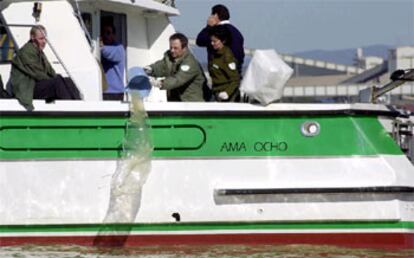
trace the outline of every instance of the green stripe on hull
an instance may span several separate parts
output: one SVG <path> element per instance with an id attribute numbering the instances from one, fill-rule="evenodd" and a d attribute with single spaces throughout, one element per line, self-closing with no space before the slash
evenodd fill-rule
<path id="1" fill-rule="evenodd" d="M 378 222 L 342 222 L 294 223 L 287 222 L 281 223 L 185 223 L 163 224 L 106 224 L 56 225 L 18 225 L 0 226 L 0 235 L 6 233 L 29 233 L 42 232 L 46 233 L 59 232 L 90 232 L 103 231 L 107 232 L 116 231 L 134 231 L 138 232 L 155 231 L 200 231 L 223 230 L 334 230 L 353 229 L 357 230 L 382 229 L 414 229 L 414 222 L 398 222 L 380 221 Z"/>
<path id="2" fill-rule="evenodd" d="M 242 116 L 199 116 L 156 116 L 149 119 L 154 146 L 154 156 L 167 158 L 254 157 L 285 157 L 300 156 L 305 157 L 367 155 L 377 155 L 382 154 L 401 155 L 402 153 L 375 116 L 350 116 L 346 115 L 332 116 L 258 116 L 254 117 Z M 128 121 L 126 117 L 102 117 L 98 118 L 88 117 L 10 117 L 0 118 L 0 159 L 26 159 L 111 158 L 117 158 L 121 156 L 122 143 Z M 308 121 L 317 121 L 320 125 L 320 135 L 313 137 L 307 137 L 301 134 L 301 125 Z"/>

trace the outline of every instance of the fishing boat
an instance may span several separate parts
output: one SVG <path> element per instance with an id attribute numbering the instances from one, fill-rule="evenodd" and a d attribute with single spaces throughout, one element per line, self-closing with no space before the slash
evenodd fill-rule
<path id="1" fill-rule="evenodd" d="M 403 133 L 402 129 L 412 125 L 404 113 L 392 107 L 378 104 L 272 104 L 265 106 L 243 103 L 199 103 L 143 102 L 147 116 L 138 128 L 131 119 L 135 113 L 129 101 L 102 101 L 101 73 L 97 62 L 100 25 L 104 19 L 112 19 L 126 49 L 128 71 L 138 66 L 144 66 L 160 58 L 168 46 L 168 37 L 175 31 L 168 18 L 180 13 L 173 7 L 151 0 L 69 1 L 5 1 L 0 2 L 2 23 L 17 48 L 26 43 L 31 25 L 42 24 L 47 28 L 49 45 L 45 51 L 55 70 L 71 77 L 81 91 L 83 99 L 78 101 L 60 100 L 50 103 L 34 99 L 34 111 L 28 111 L 14 99 L 0 99 L 0 246 L 28 244 L 65 244 L 114 246 L 200 244 L 321 244 L 359 247 L 414 248 L 414 166 L 406 154 L 413 145 L 408 130 Z M 129 196 L 135 203 L 124 203 L 126 207 L 134 206 L 132 216 L 115 216 L 123 205 L 112 205 L 117 198 L 113 190 L 114 176 L 123 162 L 128 162 L 124 140 L 134 133 L 138 143 L 150 144 L 150 151 L 144 148 L 144 165 L 137 173 L 145 173 L 145 180 L 139 181 L 142 187 Z M 3 62 L 0 70 L 3 81 L 7 81 L 11 63 Z M 141 139 L 137 128 L 148 133 L 149 138 Z"/>

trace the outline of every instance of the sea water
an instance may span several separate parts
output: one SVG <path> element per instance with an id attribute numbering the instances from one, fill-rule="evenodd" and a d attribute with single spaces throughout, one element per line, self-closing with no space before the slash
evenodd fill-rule
<path id="1" fill-rule="evenodd" d="M 258 257 L 293 258 L 300 258 L 304 257 L 308 258 L 325 258 L 329 257 L 342 258 L 414 258 L 414 249 L 408 250 L 390 250 L 372 249 L 348 248 L 318 245 L 319 246 L 303 245 L 213 245 L 189 246 L 184 245 L 172 246 L 131 247 L 117 248 L 103 248 L 91 247 L 69 246 L 40 246 L 26 245 L 28 246 L 10 247 L 0 247 L 0 257 L 9 258 L 90 258 L 94 257 L 107 258 L 140 257 L 226 257 Z"/>

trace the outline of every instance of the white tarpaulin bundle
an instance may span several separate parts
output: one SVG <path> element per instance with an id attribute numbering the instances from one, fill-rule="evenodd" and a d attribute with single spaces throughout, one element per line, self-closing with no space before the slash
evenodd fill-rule
<path id="1" fill-rule="evenodd" d="M 252 99 L 256 100 L 265 105 L 278 100 L 282 97 L 284 86 L 292 74 L 294 70 L 286 64 L 278 55 L 274 50 L 256 50 L 244 76 L 241 85 L 240 90 Z"/>

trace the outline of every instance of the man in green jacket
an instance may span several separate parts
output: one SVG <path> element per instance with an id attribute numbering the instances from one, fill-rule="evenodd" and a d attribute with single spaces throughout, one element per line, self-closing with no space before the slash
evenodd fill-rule
<path id="1" fill-rule="evenodd" d="M 188 40 L 186 36 L 180 33 L 175 33 L 169 38 L 170 48 L 164 55 L 164 58 L 144 68 L 145 71 L 149 76 L 158 77 L 158 80 L 153 80 L 153 86 L 158 87 L 163 90 L 167 90 L 167 97 L 168 101 L 200 102 L 204 101 L 203 94 L 203 88 L 206 87 L 206 79 L 202 69 L 199 63 L 188 49 Z"/>
<path id="2" fill-rule="evenodd" d="M 56 74 L 43 52 L 46 45 L 46 29 L 41 25 L 36 25 L 31 28 L 30 33 L 30 39 L 16 54 L 12 61 L 12 66 L 10 78 L 13 94 L 26 109 L 31 110 L 34 108 L 32 102 L 33 98 L 38 99 L 45 99 L 48 101 L 52 101 L 56 99 L 80 99 L 80 94 L 77 88 L 69 78 L 64 78 Z"/>

